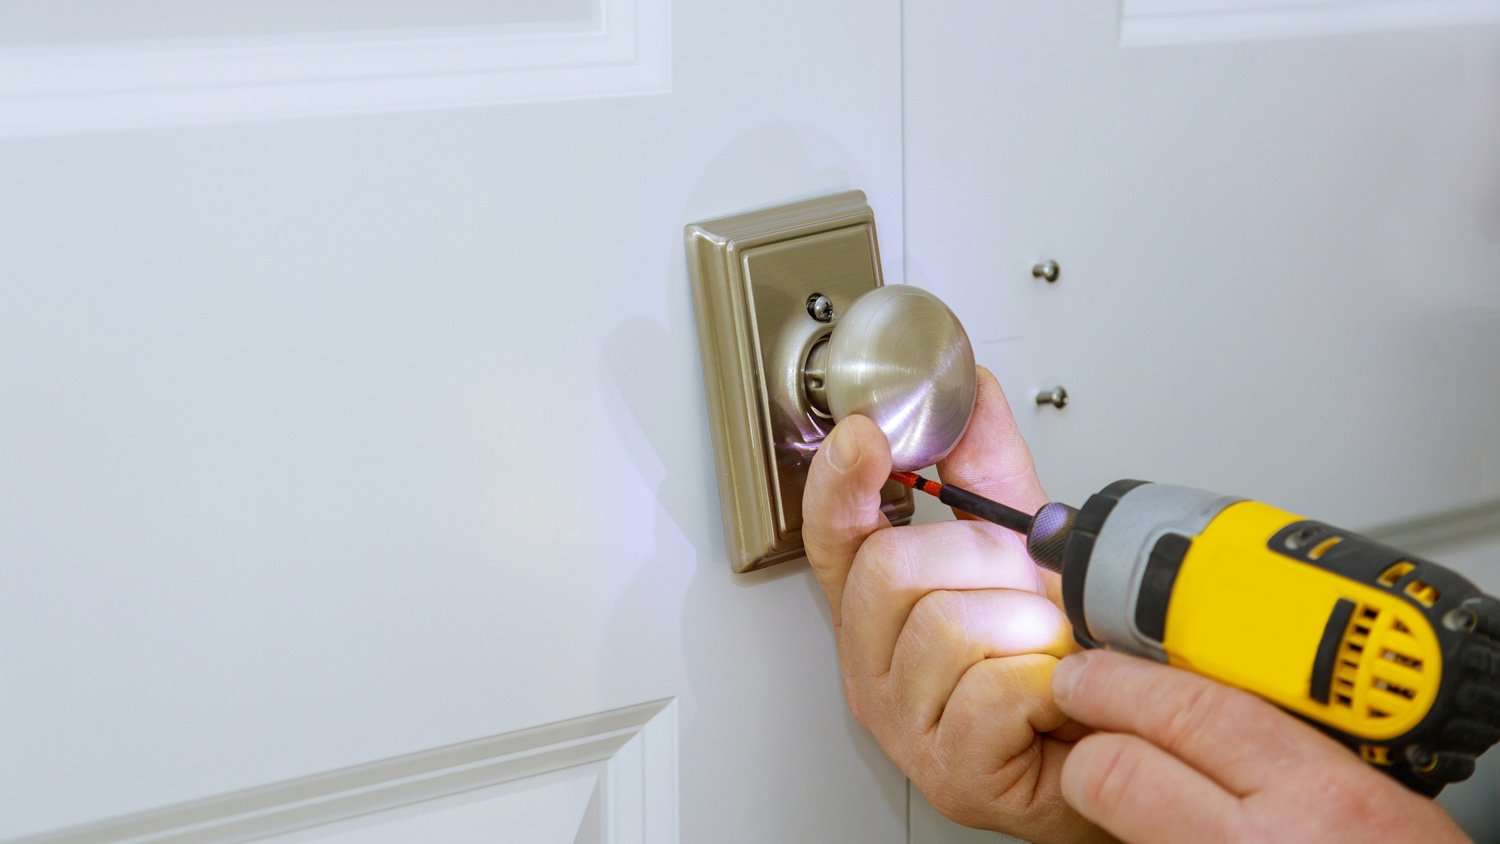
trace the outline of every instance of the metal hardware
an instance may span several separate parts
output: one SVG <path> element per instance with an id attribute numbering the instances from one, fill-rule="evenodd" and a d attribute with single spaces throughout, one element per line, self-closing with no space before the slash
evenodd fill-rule
<path id="1" fill-rule="evenodd" d="M 1060 278 L 1060 266 L 1056 261 L 1050 260 L 1046 260 L 1033 266 L 1031 272 L 1033 277 L 1045 280 L 1050 283 L 1054 283 Z"/>
<path id="2" fill-rule="evenodd" d="M 807 300 L 807 308 L 809 315 L 819 322 L 827 323 L 832 321 L 835 316 L 835 312 L 832 301 L 826 296 L 816 292 Z"/>
<path id="3" fill-rule="evenodd" d="M 890 441 L 893 470 L 910 471 L 930 466 L 948 455 L 963 436 L 971 418 L 977 394 L 975 359 L 967 333 L 955 315 L 936 295 L 909 285 L 894 285 L 871 290 L 854 302 L 835 326 L 825 354 L 818 350 L 818 359 L 808 363 L 822 370 L 828 412 L 836 421 L 856 413 L 875 421 Z"/>
<path id="4" fill-rule="evenodd" d="M 718 466 L 719 489 L 730 563 L 735 571 L 747 571 L 802 557 L 802 493 L 812 456 L 834 422 L 814 405 L 819 386 L 808 387 L 807 365 L 815 347 L 823 343 L 857 298 L 882 284 L 874 216 L 863 193 L 856 191 L 694 224 L 686 228 L 687 252 L 694 296 L 708 408 Z M 882 491 L 882 509 L 893 524 L 908 522 L 915 509 L 910 490 L 892 481 Z M 827 323 L 808 318 L 810 293 L 825 295 L 833 311 Z"/>
<path id="5" fill-rule="evenodd" d="M 1442 618 L 1442 622 L 1447 629 L 1464 632 L 1471 631 L 1477 627 L 1478 615 L 1470 609 L 1463 607 L 1455 607 L 1447 612 Z"/>
<path id="6" fill-rule="evenodd" d="M 829 409 L 827 387 L 829 338 L 824 337 L 815 343 L 809 353 L 803 372 L 804 389 L 814 414 L 826 419 L 834 419 Z"/>
<path id="7" fill-rule="evenodd" d="M 1035 399 L 1036 405 L 1051 405 L 1057 408 L 1062 408 L 1067 406 L 1069 399 L 1067 390 L 1061 386 L 1057 386 L 1051 390 L 1040 392 L 1036 395 Z"/>

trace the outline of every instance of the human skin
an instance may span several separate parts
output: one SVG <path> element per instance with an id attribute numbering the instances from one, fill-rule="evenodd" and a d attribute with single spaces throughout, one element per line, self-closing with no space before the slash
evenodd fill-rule
<path id="1" fill-rule="evenodd" d="M 1106 652 L 1077 653 L 1060 601 L 1058 576 L 1032 564 L 1021 536 L 958 512 L 954 521 L 893 528 L 880 512 L 880 491 L 890 472 L 890 447 L 877 425 L 862 416 L 849 416 L 836 427 L 813 460 L 804 497 L 803 543 L 831 610 L 846 698 L 853 714 L 933 805 L 958 823 L 1038 841 L 1262 841 L 1339 840 L 1363 834 L 1382 840 L 1467 841 L 1441 809 L 1370 768 L 1330 739 L 1257 698 L 1173 668 Z M 1048 500 L 997 380 L 981 367 L 975 416 L 961 443 L 937 468 L 943 480 L 1032 513 Z"/>

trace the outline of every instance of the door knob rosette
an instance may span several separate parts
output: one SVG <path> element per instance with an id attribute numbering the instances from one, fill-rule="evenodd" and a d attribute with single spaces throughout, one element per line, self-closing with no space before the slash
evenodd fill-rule
<path id="1" fill-rule="evenodd" d="M 874 216 L 862 193 L 855 191 L 696 223 L 687 227 L 687 258 L 694 294 L 708 412 L 718 466 L 717 477 L 730 565 L 739 573 L 802 557 L 802 494 L 811 460 L 834 421 L 855 413 L 870 417 L 889 437 L 895 470 L 924 468 L 947 455 L 963 435 L 973 411 L 977 389 L 973 352 L 960 321 L 935 295 L 904 285 L 883 287 Z M 915 510 L 910 490 L 892 481 L 882 491 L 882 510 L 893 525 L 907 522 Z"/>

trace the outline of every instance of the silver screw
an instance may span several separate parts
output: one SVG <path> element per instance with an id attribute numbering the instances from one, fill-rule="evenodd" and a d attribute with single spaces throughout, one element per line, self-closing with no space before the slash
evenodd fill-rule
<path id="1" fill-rule="evenodd" d="M 1056 261 L 1050 260 L 1046 260 L 1033 266 L 1031 270 L 1033 277 L 1045 280 L 1050 283 L 1054 283 L 1060 278 L 1060 266 Z"/>
<path id="2" fill-rule="evenodd" d="M 820 293 L 814 293 L 807 301 L 807 312 L 817 321 L 826 323 L 831 321 L 835 315 L 834 307 L 830 298 Z"/>
<path id="3" fill-rule="evenodd" d="M 1067 390 L 1061 386 L 1057 386 L 1051 390 L 1039 392 L 1035 398 L 1036 405 L 1051 405 L 1057 408 L 1062 408 L 1067 405 L 1069 399 Z"/>
<path id="4" fill-rule="evenodd" d="M 1469 609 L 1461 607 L 1455 607 L 1447 612 L 1442 619 L 1444 626 L 1451 630 L 1462 632 L 1472 631 L 1476 628 L 1478 619 L 1476 615 Z"/>

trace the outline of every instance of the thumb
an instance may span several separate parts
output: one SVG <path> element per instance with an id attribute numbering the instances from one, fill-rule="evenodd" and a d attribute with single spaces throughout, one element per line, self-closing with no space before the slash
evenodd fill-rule
<path id="1" fill-rule="evenodd" d="M 808 557 L 832 610 L 835 625 L 840 625 L 842 593 L 849 569 L 860 546 L 870 534 L 890 524 L 881 511 L 881 489 L 889 479 L 891 461 L 888 441 L 879 428 L 865 416 L 851 415 L 839 423 L 821 445 L 810 468 L 803 498 L 803 540 Z"/>

